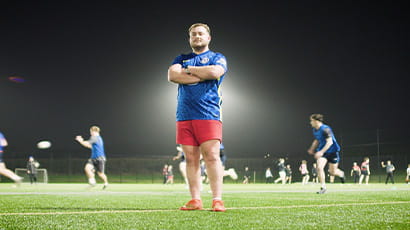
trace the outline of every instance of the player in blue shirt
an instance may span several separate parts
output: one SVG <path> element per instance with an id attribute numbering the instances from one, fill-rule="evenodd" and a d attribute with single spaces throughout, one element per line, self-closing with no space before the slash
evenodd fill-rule
<path id="1" fill-rule="evenodd" d="M 8 144 L 7 140 L 6 139 L 2 133 L 0 131 L 0 175 L 3 175 L 15 181 L 16 185 L 20 185 L 23 179 L 24 178 L 20 177 L 10 170 L 6 168 L 6 166 L 3 160 L 4 146 L 5 148 Z"/>
<path id="2" fill-rule="evenodd" d="M 184 206 L 179 209 L 184 210 L 193 210 L 202 209 L 202 203 L 200 195 L 201 184 L 200 171 L 200 158 L 201 152 L 205 162 L 213 197 L 213 211 L 225 211 L 222 195 L 223 171 L 220 156 L 220 144 L 222 141 L 222 123 L 220 86 L 227 70 L 227 65 L 226 58 L 221 54 L 209 50 L 209 44 L 211 40 L 211 33 L 208 25 L 201 23 L 195 23 L 189 29 L 189 40 L 192 51 L 190 54 L 177 56 L 168 70 L 168 81 L 178 84 L 177 110 L 176 115 L 177 124 L 176 139 L 177 144 L 181 144 L 187 161 L 187 173 L 191 195 L 192 199 Z"/>
<path id="3" fill-rule="evenodd" d="M 345 175 L 343 171 L 338 168 L 338 166 L 340 159 L 339 153 L 340 147 L 335 138 L 331 128 L 327 125 L 323 123 L 323 115 L 319 114 L 312 114 L 310 117 L 310 123 L 313 129 L 314 140 L 311 146 L 308 150 L 308 153 L 314 156 L 317 161 L 317 168 L 319 181 L 321 184 L 321 190 L 317 193 L 321 194 L 326 193 L 325 174 L 324 169 L 327 163 L 329 163 L 329 171 L 330 175 L 337 176 L 341 178 L 343 184 L 345 180 Z"/>
<path id="4" fill-rule="evenodd" d="M 108 186 L 108 180 L 105 171 L 106 156 L 105 155 L 103 139 L 100 135 L 100 128 L 97 126 L 92 126 L 90 129 L 90 133 L 91 135 L 89 140 L 84 140 L 82 136 L 77 136 L 76 139 L 80 144 L 87 148 L 91 148 L 91 155 L 86 164 L 84 169 L 86 173 L 90 186 L 96 186 L 95 173 L 96 172 L 100 178 L 104 181 L 103 190 Z"/>

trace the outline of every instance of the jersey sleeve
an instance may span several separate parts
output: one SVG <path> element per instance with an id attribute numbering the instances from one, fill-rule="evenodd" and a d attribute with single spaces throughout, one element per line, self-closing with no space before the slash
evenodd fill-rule
<path id="1" fill-rule="evenodd" d="M 98 140 L 99 139 L 95 136 L 91 136 L 89 140 L 86 140 L 91 144 L 96 143 Z"/>
<path id="2" fill-rule="evenodd" d="M 180 55 L 176 57 L 173 61 L 171 65 L 177 64 L 181 64 L 182 65 L 183 64 L 182 61 L 183 60 L 182 55 Z"/>
<path id="3" fill-rule="evenodd" d="M 323 134 L 325 138 L 326 139 L 333 136 L 332 130 L 330 128 L 326 128 L 323 130 Z"/>
<path id="4" fill-rule="evenodd" d="M 227 62 L 225 56 L 219 53 L 216 53 L 216 54 L 213 59 L 213 64 L 215 65 L 219 65 L 223 67 L 226 73 L 228 69 L 227 66 Z"/>

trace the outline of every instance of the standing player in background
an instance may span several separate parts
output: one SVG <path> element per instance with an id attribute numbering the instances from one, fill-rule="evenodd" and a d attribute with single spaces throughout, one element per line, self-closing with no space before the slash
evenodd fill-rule
<path id="1" fill-rule="evenodd" d="M 76 136 L 76 140 L 83 146 L 87 148 L 91 149 L 91 156 L 88 160 L 85 166 L 85 172 L 87 176 L 90 186 L 95 186 L 96 184 L 95 175 L 95 171 L 104 183 L 103 188 L 104 190 L 108 185 L 108 180 L 105 171 L 106 156 L 105 155 L 103 139 L 100 135 L 100 128 L 97 126 L 92 126 L 90 129 L 90 135 L 91 135 L 89 140 L 84 140 L 82 136 Z"/>
<path id="2" fill-rule="evenodd" d="M 37 168 L 39 167 L 39 163 L 36 161 L 35 161 L 33 156 L 30 156 L 26 166 L 28 176 L 29 176 L 31 185 L 32 184 L 35 183 L 36 185 L 37 181 Z"/>
<path id="3" fill-rule="evenodd" d="M 307 162 L 306 160 L 302 160 L 301 164 L 299 168 L 299 170 L 302 176 L 302 185 L 308 184 L 310 178 L 309 177 L 309 172 L 307 166 Z"/>
<path id="4" fill-rule="evenodd" d="M 20 177 L 10 170 L 6 168 L 6 166 L 3 160 L 4 147 L 8 146 L 8 143 L 3 134 L 0 131 L 0 174 L 9 178 L 13 180 L 16 184 L 16 185 L 20 185 L 23 179 L 24 178 Z"/>
<path id="5" fill-rule="evenodd" d="M 365 184 L 367 185 L 369 181 L 370 174 L 369 157 L 365 157 L 363 162 L 361 164 L 361 173 L 359 181 L 359 184 L 362 184 L 363 179 L 365 179 Z"/>
<path id="6" fill-rule="evenodd" d="M 171 165 L 169 165 L 167 169 L 167 179 L 166 184 L 173 184 L 174 182 L 173 166 Z"/>
<path id="7" fill-rule="evenodd" d="M 163 180 L 163 184 L 166 184 L 167 180 L 168 168 L 168 164 L 165 164 L 162 170 Z"/>
<path id="8" fill-rule="evenodd" d="M 286 182 L 289 184 L 293 183 L 292 182 L 292 170 L 290 164 L 287 164 L 285 169 L 286 175 Z"/>
<path id="9" fill-rule="evenodd" d="M 245 184 L 249 184 L 250 178 L 251 178 L 251 174 L 248 167 L 247 166 L 245 168 L 244 177 L 243 177 L 244 179 L 242 183 Z"/>
<path id="10" fill-rule="evenodd" d="M 361 169 L 360 168 L 357 164 L 357 162 L 353 162 L 353 165 L 351 171 L 351 176 L 355 177 L 354 178 L 354 182 L 355 184 L 359 182 L 360 178 Z"/>
<path id="11" fill-rule="evenodd" d="M 408 167 L 406 171 L 406 180 L 405 180 L 407 184 L 409 184 L 410 176 L 410 164 L 408 164 Z"/>
<path id="12" fill-rule="evenodd" d="M 189 42 L 192 49 L 192 53 L 185 55 L 183 54 L 175 58 L 168 70 L 168 81 L 178 84 L 178 102 L 176 116 L 177 123 L 176 140 L 177 144 L 181 144 L 187 161 L 187 173 L 191 197 L 190 201 L 180 208 L 182 210 L 197 210 L 203 208 L 200 191 L 201 187 L 200 166 L 200 155 L 202 155 L 205 162 L 213 197 L 212 206 L 212 211 L 226 211 L 222 199 L 223 171 L 220 156 L 220 144 L 222 141 L 222 123 L 220 86 L 227 70 L 227 64 L 226 59 L 222 54 L 213 52 L 209 48 L 209 44 L 211 40 L 211 32 L 208 25 L 201 23 L 196 23 L 191 25 L 188 31 L 189 35 Z"/>
<path id="13" fill-rule="evenodd" d="M 265 175 L 266 183 L 272 183 L 273 177 L 270 167 L 268 167 L 267 169 L 266 167 Z"/>
<path id="14" fill-rule="evenodd" d="M 393 185 L 394 183 L 394 179 L 393 172 L 395 171 L 395 167 L 394 166 L 391 162 L 392 161 L 388 160 L 386 165 L 382 160 L 381 165 L 384 168 L 386 168 L 386 175 L 387 175 L 386 179 L 385 184 L 388 184 L 388 180 L 390 179 Z"/>
<path id="15" fill-rule="evenodd" d="M 309 154 L 313 155 L 317 162 L 318 177 L 321 184 L 320 190 L 317 194 L 322 194 L 326 193 L 326 189 L 325 174 L 324 169 L 327 163 L 329 163 L 329 170 L 330 175 L 340 177 L 342 183 L 346 182 L 345 181 L 345 173 L 337 167 L 338 166 L 340 159 L 339 153 L 340 147 L 335 138 L 331 128 L 327 125 L 323 123 L 323 115 L 319 114 L 312 114 L 310 117 L 310 123 L 313 129 L 314 140 L 311 146 L 308 150 Z"/>

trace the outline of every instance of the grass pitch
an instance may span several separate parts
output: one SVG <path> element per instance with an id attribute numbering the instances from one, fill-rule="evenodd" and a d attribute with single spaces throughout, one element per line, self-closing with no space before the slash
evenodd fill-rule
<path id="1" fill-rule="evenodd" d="M 156 184 L 111 184 L 104 192 L 101 185 L 88 190 L 86 184 L 39 184 L 35 186 L 24 184 L 17 188 L 12 188 L 12 184 L 2 184 L 0 186 L 0 229 L 191 229 L 346 229 L 410 229 L 410 185 L 402 184 L 391 185 L 379 184 L 364 185 L 340 184 L 328 184 L 328 194 L 316 195 L 319 185 L 305 185 L 297 184 L 287 185 L 265 184 L 225 184 L 223 196 L 227 210 L 224 214 L 209 211 L 211 204 L 210 188 L 205 184 L 202 197 L 206 211 L 179 211 L 178 208 L 190 199 L 188 190 L 181 184 L 168 185 Z"/>

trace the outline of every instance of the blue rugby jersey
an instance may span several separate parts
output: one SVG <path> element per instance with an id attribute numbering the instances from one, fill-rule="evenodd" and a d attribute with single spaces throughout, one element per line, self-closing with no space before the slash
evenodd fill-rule
<path id="1" fill-rule="evenodd" d="M 91 159 L 96 159 L 100 157 L 105 157 L 104 145 L 103 140 L 101 136 L 91 136 L 89 140 L 87 141 L 92 145 L 91 154 Z"/>
<path id="2" fill-rule="evenodd" d="M 208 80 L 194 84 L 179 84 L 178 89 L 176 120 L 178 121 L 191 120 L 222 120 L 221 107 L 222 102 L 220 90 L 220 86 L 224 78 L 225 74 L 218 79 L 212 80 Z M 226 74 L 227 68 L 226 58 L 222 54 L 209 51 L 199 54 L 192 53 L 185 55 L 183 54 L 175 58 L 172 64 L 181 64 L 183 68 L 190 66 L 198 66 L 219 65 L 223 67 Z"/>
<path id="3" fill-rule="evenodd" d="M 315 138 L 315 139 L 319 141 L 319 144 L 316 150 L 316 151 L 320 151 L 325 145 L 326 143 L 326 139 L 329 137 L 331 137 L 333 141 L 333 143 L 330 148 L 325 152 L 328 153 L 333 153 L 338 152 L 340 151 L 340 147 L 335 138 L 331 128 L 328 125 L 322 124 L 322 126 L 318 129 L 313 128 L 313 134 Z"/>

